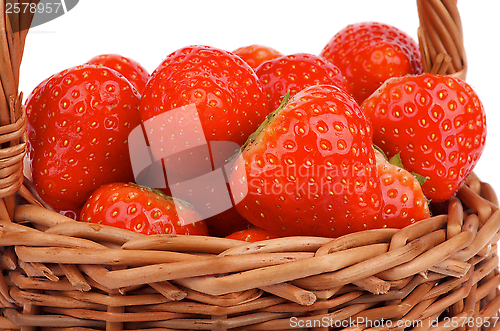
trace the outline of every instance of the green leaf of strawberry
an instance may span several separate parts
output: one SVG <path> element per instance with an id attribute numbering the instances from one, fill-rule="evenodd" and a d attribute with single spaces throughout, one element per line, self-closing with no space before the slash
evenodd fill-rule
<path id="1" fill-rule="evenodd" d="M 404 168 L 402 161 L 400 157 L 400 152 L 397 153 L 397 154 L 391 157 L 388 161 L 391 164 L 397 166 L 401 168 Z"/>
<path id="2" fill-rule="evenodd" d="M 388 161 L 389 163 L 398 167 L 404 169 L 404 166 L 402 160 L 400 156 L 401 152 L 398 152 L 397 154 L 391 157 Z M 412 175 L 416 178 L 420 185 L 422 185 L 426 182 L 427 178 L 415 172 L 411 172 Z"/>
<path id="3" fill-rule="evenodd" d="M 287 92 L 282 99 L 280 104 L 278 108 L 272 112 L 267 115 L 265 119 L 259 126 L 256 131 L 251 134 L 245 143 L 241 148 L 241 150 L 245 150 L 245 149 L 249 148 L 249 145 L 253 144 L 262 131 L 265 129 L 274 118 L 287 104 L 289 100 L 290 94 L 291 93 Z M 239 153 L 236 153 L 233 157 L 233 158 L 239 155 Z"/>

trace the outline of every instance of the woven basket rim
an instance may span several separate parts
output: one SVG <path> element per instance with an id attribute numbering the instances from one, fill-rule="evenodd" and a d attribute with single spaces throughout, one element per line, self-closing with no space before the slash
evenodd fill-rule
<path id="1" fill-rule="evenodd" d="M 244 327 L 259 330 L 281 329 L 288 323 L 307 320 L 303 313 L 316 311 L 316 317 L 361 318 L 372 321 L 381 318 L 411 318 L 425 301 L 428 306 L 414 320 L 431 320 L 451 307 L 462 307 L 458 316 L 485 318 L 488 313 L 493 317 L 500 307 L 499 299 L 492 299 L 487 306 L 478 310 L 477 298 L 496 297 L 500 281 L 496 243 L 499 237 L 500 219 L 495 191 L 472 174 L 468 182 L 450 202 L 448 214 L 438 215 L 400 230 L 394 229 L 368 230 L 336 238 L 296 237 L 272 239 L 265 242 L 247 243 L 232 239 L 174 235 L 142 235 L 113 227 L 76 221 L 36 205 L 24 205 L 17 208 L 13 222 L 0 221 L 1 244 L 13 244 L 12 249 L 20 260 L 28 262 L 22 268 L 9 271 L 8 284 L 13 287 L 7 295 L 15 301 L 26 304 L 36 302 L 48 305 L 37 321 L 8 307 L 3 314 L 20 325 L 42 325 L 51 319 L 51 314 L 63 314 L 70 324 L 83 319 L 86 327 L 98 329 L 116 321 L 117 316 L 141 327 L 193 328 L 196 323 L 209 323 L 211 329 Z M 151 312 L 140 312 L 139 297 L 147 307 L 161 307 L 163 313 L 174 314 L 171 319 L 152 322 L 145 317 Z M 133 318 L 127 310 L 99 316 L 99 324 L 88 316 L 99 312 L 102 305 L 114 306 L 118 302 L 136 312 Z M 241 318 L 229 317 L 220 322 L 212 319 L 219 314 L 228 316 L 242 314 Z M 88 307 L 75 309 L 74 304 Z M 394 302 L 380 307 L 382 302 Z M 335 314 L 328 311 L 336 306 Z M 28 221 L 35 227 L 25 226 Z M 64 295 L 56 294 L 58 288 Z M 46 294 L 38 293 L 45 288 Z"/>

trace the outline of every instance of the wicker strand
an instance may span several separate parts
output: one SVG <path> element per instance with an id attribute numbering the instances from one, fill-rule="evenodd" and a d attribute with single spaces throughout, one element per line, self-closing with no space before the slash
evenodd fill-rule
<path id="1" fill-rule="evenodd" d="M 428 249 L 444 241 L 444 231 L 435 231 L 413 241 L 404 246 L 365 260 L 349 267 L 338 271 L 334 273 L 325 273 L 305 278 L 299 279 L 293 283 L 308 289 L 322 289 L 325 287 L 333 287 L 342 285 L 368 277 L 370 275 L 376 275 L 384 280 L 384 272 L 411 261 Z M 404 276 L 389 274 L 395 279 L 400 279 L 405 278 Z M 388 276 L 387 280 L 391 279 Z"/>
<path id="2" fill-rule="evenodd" d="M 167 281 L 162 281 L 164 282 L 153 283 L 149 284 L 149 285 L 169 300 L 174 301 L 179 301 L 185 298 L 188 294 L 184 291 L 181 290 L 169 282 Z"/>
<path id="3" fill-rule="evenodd" d="M 10 108 L 8 103 L 9 97 L 17 95 L 16 82 L 17 78 L 15 78 L 13 67 L 11 60 L 11 54 L 9 48 L 9 40 L 12 35 L 9 16 L 4 11 L 0 17 L 0 54 L 3 60 L 4 61 L 0 61 L 0 65 L 2 92 L 2 103 L 0 109 L 0 127 L 11 123 L 10 114 Z M 0 0 L 0 8 L 5 9 L 5 0 Z M 15 14 L 10 17 L 16 16 Z"/>

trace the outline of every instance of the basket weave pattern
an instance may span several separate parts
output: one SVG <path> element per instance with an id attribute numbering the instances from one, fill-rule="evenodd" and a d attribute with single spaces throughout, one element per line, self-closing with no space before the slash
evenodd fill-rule
<path id="1" fill-rule="evenodd" d="M 441 213 L 400 230 L 390 229 L 367 230 L 338 238 L 302 237 L 279 238 L 257 243 L 210 237 L 164 235 L 148 236 L 117 228 L 74 221 L 53 211 L 38 200 L 31 184 L 23 177 L 23 160 L 26 149 L 25 135 L 27 120 L 18 87 L 19 71 L 27 30 L 32 17 L 25 15 L 7 15 L 3 12 L 0 24 L 1 79 L 0 100 L 0 278 L 0 329 L 9 330 L 295 330 L 308 326 L 310 330 L 347 329 L 403 330 L 410 327 L 414 330 L 499 330 L 500 323 L 496 323 L 500 308 L 500 277 L 497 244 L 500 238 L 500 214 L 497 197 L 492 187 L 472 174 Z M 417 0 L 420 23 L 418 33 L 425 71 L 438 74 L 450 74 L 465 79 L 467 65 L 462 38 L 462 29 L 455 0 Z"/>

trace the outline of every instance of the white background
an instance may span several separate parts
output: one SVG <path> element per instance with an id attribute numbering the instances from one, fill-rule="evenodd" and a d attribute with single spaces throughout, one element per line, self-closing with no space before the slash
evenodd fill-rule
<path id="1" fill-rule="evenodd" d="M 80 0 L 79 4 L 64 16 L 43 25 L 31 29 L 28 35 L 21 71 L 20 90 L 27 95 L 42 80 L 54 73 L 85 62 L 95 55 L 106 53 L 117 53 L 131 58 L 139 62 L 150 72 L 170 53 L 181 47 L 193 44 L 201 44 L 213 46 L 231 51 L 239 47 L 257 43 L 272 47 L 284 54 L 303 52 L 318 54 L 333 35 L 348 24 L 366 21 L 377 21 L 393 25 L 417 39 L 418 18 L 415 0 L 287 0 L 218 1 L 158 0 Z M 487 113 L 488 133 L 485 151 L 475 170 L 481 179 L 490 183 L 500 193 L 499 165 L 500 157 L 500 109 L 498 102 L 499 92 L 500 55 L 498 51 L 500 0 L 459 0 L 459 9 L 462 18 L 465 45 L 469 66 L 467 82 L 474 87 L 483 103 Z"/>

